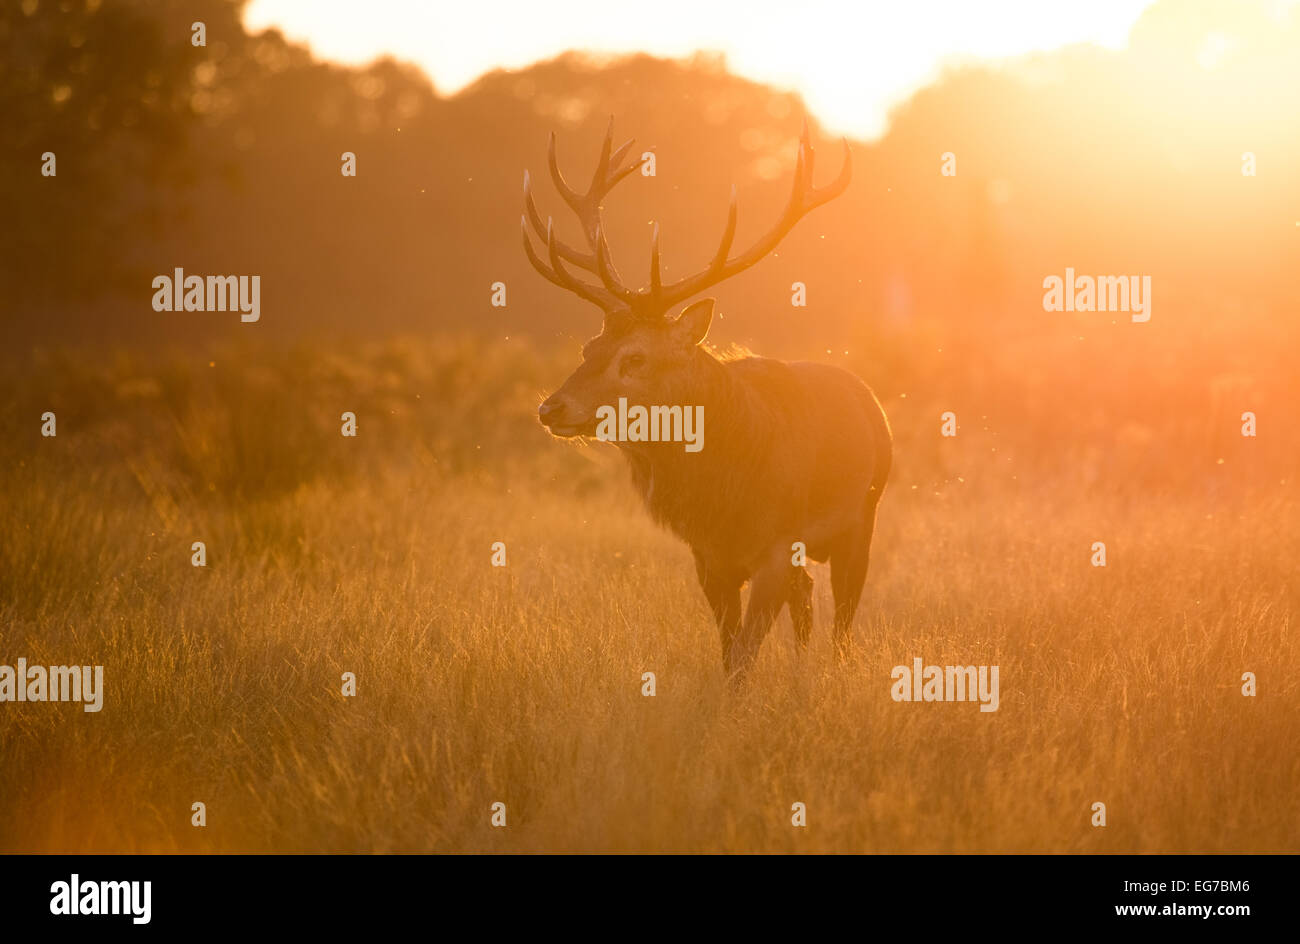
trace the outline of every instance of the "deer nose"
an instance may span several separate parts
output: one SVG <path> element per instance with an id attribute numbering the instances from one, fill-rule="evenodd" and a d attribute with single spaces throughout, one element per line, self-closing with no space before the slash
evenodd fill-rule
<path id="1" fill-rule="evenodd" d="M 552 424 L 563 414 L 564 410 L 563 405 L 555 402 L 551 399 L 547 399 L 538 407 L 538 413 L 540 421 L 544 424 Z"/>

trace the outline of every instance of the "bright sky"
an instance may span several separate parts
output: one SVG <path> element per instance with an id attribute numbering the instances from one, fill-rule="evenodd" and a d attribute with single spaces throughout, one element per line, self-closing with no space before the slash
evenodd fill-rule
<path id="1" fill-rule="evenodd" d="M 451 0 L 254 0 L 246 9 L 245 24 L 254 31 L 275 25 L 291 39 L 307 42 L 319 57 L 352 64 L 364 63 L 386 53 L 422 66 L 443 94 L 457 91 L 495 67 L 520 68 L 573 48 L 604 53 L 644 52 L 675 57 L 703 50 L 724 52 L 731 71 L 749 78 L 801 92 L 812 109 L 831 130 L 872 138 L 882 133 L 888 109 L 935 76 L 945 60 L 1008 57 L 1086 41 L 1121 48 L 1132 25 L 1152 0 L 840 0 Z"/>

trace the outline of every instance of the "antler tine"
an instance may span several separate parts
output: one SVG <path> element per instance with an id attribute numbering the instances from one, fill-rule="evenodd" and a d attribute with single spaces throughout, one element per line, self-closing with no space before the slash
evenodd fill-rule
<path id="1" fill-rule="evenodd" d="M 734 182 L 731 189 L 727 221 L 722 238 L 710 268 L 716 270 L 720 270 L 725 266 L 735 234 L 737 222 L 737 190 Z"/>
<path id="2" fill-rule="evenodd" d="M 567 183 L 559 169 L 556 153 L 556 133 L 551 130 L 548 141 L 548 165 L 555 187 L 566 203 L 576 212 L 581 212 L 583 202 L 582 196 Z"/>
<path id="3" fill-rule="evenodd" d="M 621 164 L 623 159 L 634 144 L 634 139 L 629 139 L 617 148 L 611 157 L 610 162 L 611 166 L 617 167 Z M 634 169 L 640 166 L 641 162 L 637 162 L 631 166 L 628 170 Z"/>
<path id="4" fill-rule="evenodd" d="M 567 288 L 568 286 L 547 266 L 542 261 L 533 248 L 528 228 L 528 221 L 521 215 L 521 229 L 523 245 L 528 259 L 535 269 L 548 280 L 560 287 Z"/>
<path id="5" fill-rule="evenodd" d="M 806 175 L 806 183 L 810 188 L 813 177 L 815 157 L 815 151 L 812 145 L 807 117 L 803 116 L 800 140 L 800 153 L 805 159 L 803 163 Z"/>
<path id="6" fill-rule="evenodd" d="M 547 248 L 551 267 L 559 278 L 563 286 L 584 298 L 596 304 L 603 306 L 607 300 L 599 292 L 596 288 L 585 283 L 570 274 L 564 267 L 560 257 L 554 232 L 553 219 L 548 218 L 547 233 Z"/>
<path id="7" fill-rule="evenodd" d="M 637 161 L 625 167 L 624 167 L 608 178 L 608 182 L 604 192 L 607 194 L 615 186 L 625 178 L 639 169 L 644 162 L 642 161 Z M 630 148 L 634 142 L 630 139 L 623 147 Z"/>
<path id="8" fill-rule="evenodd" d="M 852 167 L 851 150 L 847 138 L 842 138 L 844 156 L 841 170 L 835 181 L 826 187 L 818 189 L 814 189 L 812 202 L 810 208 L 821 205 L 838 196 L 846 190 L 851 180 L 852 174 Z"/>
<path id="9" fill-rule="evenodd" d="M 530 173 L 526 170 L 524 176 L 524 197 L 526 218 L 539 238 L 545 240 L 547 227 L 543 222 L 532 195 Z M 596 272 L 595 254 L 584 252 L 572 247 L 556 238 L 557 248 L 562 258 L 592 273 Z"/>
<path id="10" fill-rule="evenodd" d="M 806 158 L 804 145 L 801 141 L 797 153 L 790 200 L 787 205 L 786 214 L 797 211 L 807 187 L 806 182 Z"/>
<path id="11" fill-rule="evenodd" d="M 602 144 L 600 155 L 593 173 L 587 196 L 590 200 L 602 191 L 602 187 L 605 183 L 610 165 L 613 137 L 613 127 L 614 119 L 611 115 Z"/>
<path id="12" fill-rule="evenodd" d="M 623 301 L 630 304 L 636 293 L 624 287 L 619 283 L 617 274 L 614 270 L 612 261 L 609 257 L 609 248 L 598 223 L 595 234 L 595 254 L 597 271 L 606 289 L 610 294 Z"/>
<path id="13" fill-rule="evenodd" d="M 650 291 L 652 296 L 659 296 L 662 291 L 660 244 L 660 224 L 655 222 L 652 233 L 650 279 Z"/>
<path id="14" fill-rule="evenodd" d="M 541 223 L 541 219 L 533 198 L 531 187 L 531 176 L 529 171 L 525 168 L 523 180 L 524 208 L 527 221 L 531 222 L 535 231 L 540 235 L 544 229 Z"/>

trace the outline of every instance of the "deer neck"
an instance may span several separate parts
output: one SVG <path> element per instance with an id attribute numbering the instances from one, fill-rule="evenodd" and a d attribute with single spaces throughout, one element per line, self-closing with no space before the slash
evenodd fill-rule
<path id="1" fill-rule="evenodd" d="M 701 348 L 697 352 L 686 382 L 673 397 L 683 407 L 702 407 L 704 421 L 702 447 L 698 452 L 687 452 L 681 443 L 618 443 L 632 469 L 634 481 L 654 516 L 681 533 L 684 522 L 699 519 L 691 510 L 701 501 L 724 501 L 730 479 L 738 473 L 736 457 L 759 453 L 766 432 L 743 387 L 728 366 Z"/>

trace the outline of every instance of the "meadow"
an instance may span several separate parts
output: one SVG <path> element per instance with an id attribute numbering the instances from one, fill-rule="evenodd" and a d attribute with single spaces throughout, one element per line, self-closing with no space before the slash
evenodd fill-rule
<path id="1" fill-rule="evenodd" d="M 829 640 L 830 584 L 818 565 L 813 644 L 801 653 L 782 614 L 747 685 L 733 692 L 722 677 L 718 640 L 685 546 L 648 520 L 612 447 L 553 442 L 532 415 L 541 394 L 562 380 L 574 352 L 510 343 L 404 338 L 333 353 L 328 347 L 41 355 L 5 375 L 0 525 L 0 663 L 103 664 L 107 688 L 101 713 L 53 702 L 0 705 L 0 852 L 523 852 L 1300 852 L 1300 648 L 1295 641 L 1300 525 L 1293 440 L 1250 460 L 1251 443 L 1199 438 L 1175 423 L 1118 424 L 1092 443 L 1030 376 L 1011 403 L 939 441 L 939 403 L 889 379 L 879 391 L 897 434 L 898 462 L 884 500 L 853 652 L 840 660 Z M 917 656 L 929 663 L 1000 665 L 1001 705 L 894 703 L 889 671 Z M 341 411 L 356 411 L 358 437 L 339 435 Z M 42 411 L 57 413 L 58 436 L 39 436 Z M 1107 567 L 1090 565 L 1091 543 L 1107 542 Z M 191 566 L 191 542 L 206 542 L 207 566 Z M 341 695 L 341 673 L 356 673 L 357 696 Z M 1242 673 L 1256 673 L 1259 695 L 1243 697 Z M 206 803 L 207 826 L 191 826 L 193 802 Z M 507 566 L 490 566 L 495 541 L 506 543 Z M 1106 827 L 1091 826 L 1093 802 L 1106 803 Z M 507 826 L 489 824 L 494 802 L 506 804 Z M 794 802 L 806 804 L 807 827 L 791 826 Z M 656 695 L 642 695 L 643 672 L 656 673 Z"/>

